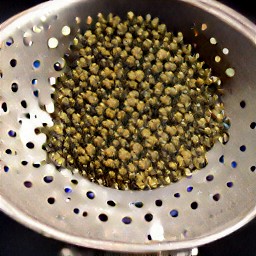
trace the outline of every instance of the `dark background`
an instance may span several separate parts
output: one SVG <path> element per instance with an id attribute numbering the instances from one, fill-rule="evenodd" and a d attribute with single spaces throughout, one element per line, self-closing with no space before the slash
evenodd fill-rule
<path id="1" fill-rule="evenodd" d="M 32 231 L 17 223 L 2 213 L 0 211 L 0 256 L 57 256 L 62 247 L 66 247 L 66 244 L 52 239 L 46 238 Z M 243 228 L 228 236 L 210 244 L 200 247 L 199 251 L 199 255 L 204 256 L 256 256 L 256 220 L 253 220 Z M 39 3 L 44 2 L 39 0 L 23 0 L 19 1 L 11 0 L 0 0 L 0 23 L 15 14 Z M 251 0 L 221 0 L 221 2 L 236 10 L 248 18 L 256 24 L 256 12 L 254 6 L 255 1 Z M 97 255 L 101 253 L 96 252 Z"/>

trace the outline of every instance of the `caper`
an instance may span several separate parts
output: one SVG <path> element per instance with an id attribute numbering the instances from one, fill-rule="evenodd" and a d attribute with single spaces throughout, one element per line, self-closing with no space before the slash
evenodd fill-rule
<path id="1" fill-rule="evenodd" d="M 203 168 L 207 163 L 206 152 L 212 148 L 216 140 L 220 140 L 224 144 L 228 142 L 229 137 L 227 130 L 230 126 L 230 120 L 226 117 L 223 104 L 220 97 L 223 93 L 219 78 L 213 75 L 210 68 L 206 68 L 198 53 L 194 53 L 191 44 L 184 44 L 182 32 L 174 33 L 167 31 L 167 26 L 160 23 L 159 17 L 153 17 L 149 14 L 144 17 L 136 15 L 132 12 L 128 12 L 125 20 L 110 13 L 107 17 L 100 13 L 96 18 L 88 17 L 86 23 L 87 30 L 77 34 L 70 48 L 72 57 L 67 60 L 70 65 L 65 73 L 60 75 L 54 88 L 53 98 L 56 111 L 52 114 L 53 126 L 39 129 L 47 135 L 46 149 L 48 153 L 48 157 L 55 165 L 68 168 L 73 172 L 78 171 L 88 179 L 102 185 L 124 190 L 131 189 L 139 190 L 150 189 L 176 182 L 184 176 L 190 176 L 195 170 Z"/>

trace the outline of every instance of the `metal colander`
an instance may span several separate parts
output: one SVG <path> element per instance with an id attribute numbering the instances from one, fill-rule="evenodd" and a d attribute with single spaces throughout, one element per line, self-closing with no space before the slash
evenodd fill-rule
<path id="1" fill-rule="evenodd" d="M 1 138 L 0 151 L 0 207 L 8 215 L 27 226 L 45 235 L 70 243 L 86 247 L 125 252 L 148 252 L 182 250 L 199 246 L 224 236 L 239 228 L 253 218 L 256 212 L 256 163 L 255 159 L 256 131 L 255 101 L 256 95 L 255 85 L 256 77 L 256 27 L 246 19 L 232 10 L 215 1 L 171 0 L 140 0 L 134 1 L 122 0 L 73 0 L 63 0 L 43 3 L 10 19 L 2 25 L 0 33 L 0 118 L 1 122 L 0 129 Z M 37 128 L 43 125 L 53 125 L 49 113 L 53 113 L 54 107 L 51 97 L 53 90 L 51 86 L 59 75 L 65 70 L 62 59 L 78 30 L 84 30 L 85 19 L 89 16 L 95 17 L 99 12 L 116 14 L 122 17 L 131 10 L 140 15 L 150 14 L 160 18 L 167 26 L 169 31 L 182 31 L 187 42 L 193 44 L 203 60 L 212 68 L 215 74 L 221 77 L 225 93 L 223 99 L 227 115 L 231 119 L 230 137 L 227 144 L 217 143 L 207 155 L 209 165 L 189 177 L 168 186 L 150 191 L 120 191 L 93 184 L 77 174 L 72 175 L 69 170 L 56 170 L 55 166 L 45 163 L 46 153 L 42 148 L 47 136 L 37 133 Z"/>

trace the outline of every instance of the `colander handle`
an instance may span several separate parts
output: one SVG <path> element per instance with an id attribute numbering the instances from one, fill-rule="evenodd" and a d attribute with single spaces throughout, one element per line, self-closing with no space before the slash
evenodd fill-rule
<path id="1" fill-rule="evenodd" d="M 194 256 L 198 255 L 198 249 L 194 248 L 190 250 L 184 251 L 166 251 L 154 253 L 145 253 L 135 254 L 123 253 L 109 252 L 96 250 L 90 249 L 81 248 L 68 246 L 69 247 L 64 248 L 59 252 L 58 256 Z"/>

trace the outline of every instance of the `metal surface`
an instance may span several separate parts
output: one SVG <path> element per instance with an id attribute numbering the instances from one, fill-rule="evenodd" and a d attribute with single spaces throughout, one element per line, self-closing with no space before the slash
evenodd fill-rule
<path id="1" fill-rule="evenodd" d="M 256 194 L 255 152 L 256 136 L 254 106 L 256 73 L 254 72 L 256 64 L 256 34 L 254 25 L 230 9 L 216 2 L 209 1 L 141 0 L 134 2 L 128 1 L 112 0 L 110 5 L 108 1 L 85 0 L 48 2 L 27 11 L 2 24 L 0 35 L 1 48 L 0 53 L 0 105 L 1 133 L 0 156 L 0 201 L 1 209 L 20 222 L 41 233 L 71 243 L 89 247 L 114 251 L 139 252 L 149 252 L 190 248 L 215 240 L 230 233 L 245 224 L 255 216 Z M 107 13 L 112 12 L 122 16 L 130 10 L 143 15 L 148 13 L 159 18 L 167 24 L 169 30 L 182 31 L 188 43 L 197 43 L 197 49 L 204 60 L 222 79 L 226 93 L 224 99 L 227 115 L 231 118 L 230 139 L 226 145 L 216 144 L 208 154 L 209 163 L 206 168 L 196 173 L 190 178 L 164 188 L 142 192 L 120 191 L 101 187 L 85 180 L 77 174 L 73 175 L 67 170 L 59 172 L 51 165 L 37 165 L 47 157 L 41 147 L 46 138 L 43 134 L 38 135 L 33 131 L 44 123 L 52 124 L 48 113 L 54 109 L 50 95 L 52 90 L 50 85 L 60 73 L 54 69 L 54 63 L 60 61 L 77 30 L 88 15 L 94 16 L 99 12 Z M 58 38 L 58 47 L 51 50 L 48 46 L 48 40 L 53 37 Z M 64 25 L 71 27 L 71 34 L 65 37 L 61 32 Z M 228 68 L 235 70 L 235 75 L 231 79 L 224 74 Z M 128 215 L 132 220 L 131 224 L 126 225 L 121 220 Z M 147 222 L 143 216 L 149 213 L 153 215 L 153 221 Z M 104 222 L 99 219 L 99 214 L 105 214 L 109 219 Z M 178 210 L 178 216 L 173 218 L 170 214 L 172 210 Z M 18 84 L 18 92 L 12 92 L 14 87 L 13 83 Z M 142 202 L 144 207 L 138 208 L 136 202 Z M 33 142 L 34 148 L 30 150 L 28 142 Z M 108 201 L 114 201 L 116 206 L 109 206 Z M 212 43 L 211 37 L 216 38 L 217 44 Z M 64 192 L 67 187 L 73 190 L 68 193 Z M 39 90 L 39 97 L 35 96 L 35 90 Z M 221 62 L 216 62 L 216 56 L 221 58 Z M 40 67 L 35 63 L 36 59 L 40 61 Z M 161 201 L 162 205 L 156 204 L 156 199 Z M 38 105 L 45 106 L 46 112 Z M 206 25 L 206 29 L 202 30 L 202 24 Z M 10 131 L 16 131 L 16 137 Z M 73 180 L 79 181 L 76 186 Z M 76 23 L 81 19 L 81 24 Z"/>
<path id="2" fill-rule="evenodd" d="M 130 253 L 108 252 L 102 251 L 96 251 L 80 248 L 75 248 L 71 247 L 67 248 L 65 247 L 59 252 L 58 256 L 138 256 L 187 256 L 197 256 L 198 254 L 198 249 L 196 248 L 192 250 L 186 251 L 172 251 L 174 252 L 166 251 L 162 252 L 162 251 L 155 253 L 150 253 L 144 254 L 138 253 L 140 254 Z"/>

